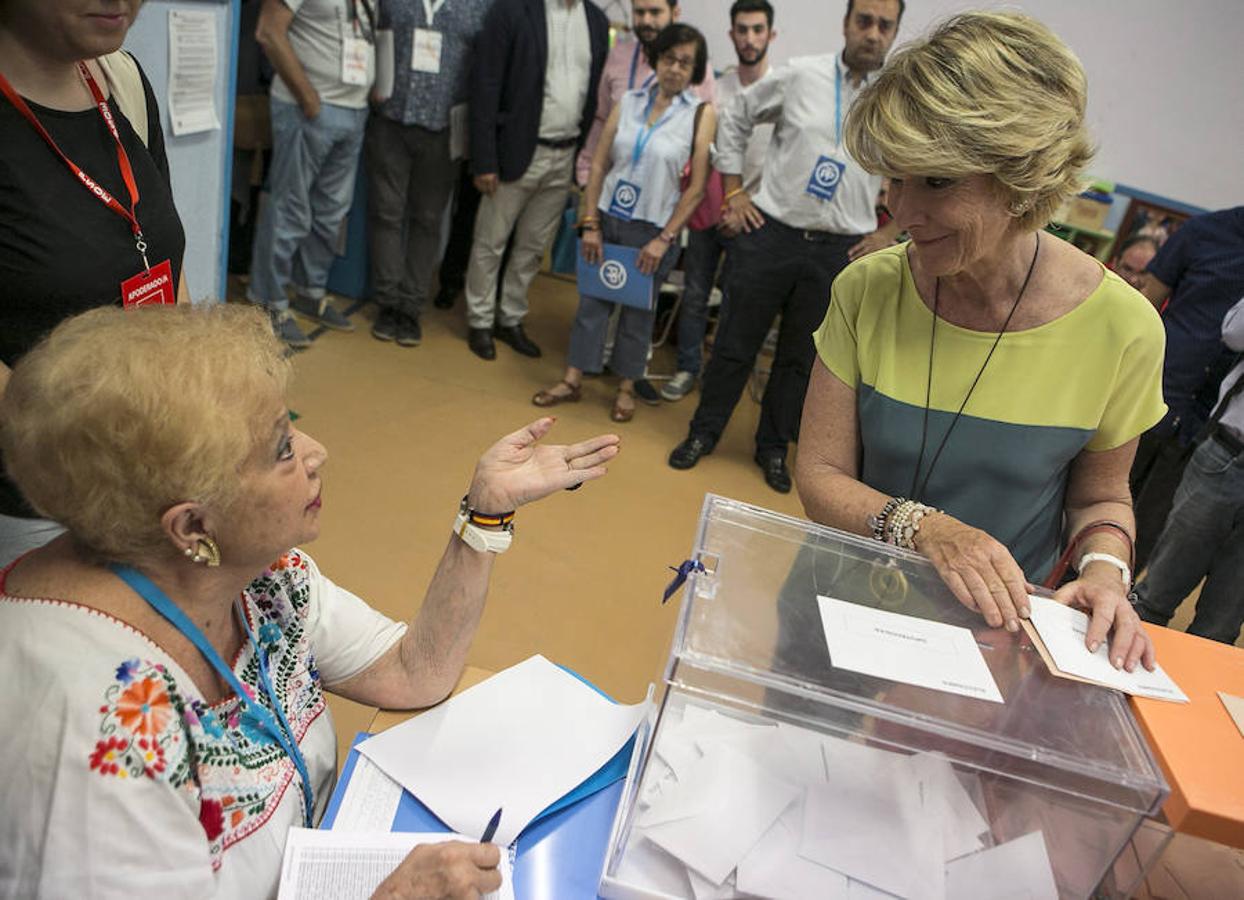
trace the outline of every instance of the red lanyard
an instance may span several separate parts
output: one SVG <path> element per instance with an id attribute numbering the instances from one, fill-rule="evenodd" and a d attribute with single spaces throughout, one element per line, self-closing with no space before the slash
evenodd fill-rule
<path id="1" fill-rule="evenodd" d="M 0 73 L 0 90 L 14 107 L 22 114 L 83 185 L 88 190 L 111 210 L 126 220 L 130 225 L 136 240 L 136 247 L 143 259 L 144 269 L 150 269 L 146 254 L 147 245 L 136 215 L 136 209 L 139 199 L 139 192 L 130 162 L 118 132 L 111 110 L 98 85 L 85 64 L 78 62 L 79 71 L 94 99 L 102 117 L 116 145 L 119 167 L 130 197 L 130 208 L 126 209 L 117 199 L 84 171 L 62 151 L 31 109 L 4 76 Z"/>

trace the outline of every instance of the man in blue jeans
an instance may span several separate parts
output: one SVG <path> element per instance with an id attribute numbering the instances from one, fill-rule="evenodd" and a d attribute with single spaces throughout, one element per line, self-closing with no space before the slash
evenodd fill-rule
<path id="1" fill-rule="evenodd" d="M 273 151 L 268 178 L 268 202 L 262 205 L 257 222 L 248 299 L 269 309 L 277 335 L 294 349 L 309 346 L 310 340 L 290 315 L 287 287 L 295 287 L 294 309 L 330 328 L 352 331 L 352 323 L 326 301 L 326 286 L 341 227 L 352 202 L 355 178 L 368 112 L 368 96 L 374 76 L 374 0 L 263 0 L 256 37 L 278 74 L 271 87 Z"/>
<path id="2" fill-rule="evenodd" d="M 1237 640 L 1244 617 L 1244 390 L 1244 362 L 1238 362 L 1224 382 L 1208 435 L 1192 454 L 1176 492 L 1172 510 L 1158 539 L 1146 577 L 1137 588 L 1137 611 L 1143 620 L 1165 626 L 1183 600 L 1205 579 L 1188 633 L 1230 644 Z M 1233 351 L 1244 352 L 1244 298 L 1229 311 L 1222 325 L 1222 342 Z"/>

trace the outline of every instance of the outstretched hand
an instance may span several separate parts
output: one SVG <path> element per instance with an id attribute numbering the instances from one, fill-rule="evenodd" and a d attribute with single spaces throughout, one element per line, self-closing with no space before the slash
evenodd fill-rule
<path id="1" fill-rule="evenodd" d="M 620 438 L 613 434 L 600 435 L 572 445 L 543 445 L 539 443 L 553 427 L 556 418 L 544 417 L 504 437 L 485 452 L 478 462 L 472 481 L 468 502 L 473 509 L 490 513 L 507 512 L 560 490 L 572 488 L 606 474 L 607 463 L 619 453 Z"/>

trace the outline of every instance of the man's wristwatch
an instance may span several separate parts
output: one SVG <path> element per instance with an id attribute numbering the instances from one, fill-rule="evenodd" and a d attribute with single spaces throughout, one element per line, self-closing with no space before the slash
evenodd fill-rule
<path id="1" fill-rule="evenodd" d="M 511 546 L 514 528 L 513 523 L 514 513 L 494 514 L 481 513 L 469 507 L 467 497 L 463 497 L 452 530 L 468 547 L 479 552 L 503 553 Z"/>

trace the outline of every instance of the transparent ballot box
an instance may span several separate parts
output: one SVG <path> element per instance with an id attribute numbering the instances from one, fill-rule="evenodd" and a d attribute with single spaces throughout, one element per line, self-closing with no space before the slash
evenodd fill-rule
<path id="1" fill-rule="evenodd" d="M 687 581 L 665 676 L 667 688 L 658 710 L 641 731 L 611 835 L 599 889 L 604 898 L 816 897 L 825 898 L 1089 897 L 1147 816 L 1159 811 L 1167 787 L 1121 693 L 1051 675 L 1026 636 L 989 628 L 979 615 L 961 606 L 922 556 L 721 497 L 706 497 L 692 557 L 700 566 Z M 849 649 L 872 646 L 859 621 L 898 640 L 929 631 L 896 650 L 904 681 L 866 673 L 873 660 L 846 664 Z M 969 658 L 996 687 L 995 699 L 973 695 L 970 684 L 937 689 L 917 685 L 921 671 L 938 669 L 947 657 Z M 905 617 L 894 627 L 873 622 L 884 613 Z M 838 660 L 833 666 L 828 641 L 844 639 Z M 822 609 L 850 610 L 841 619 Z"/>

